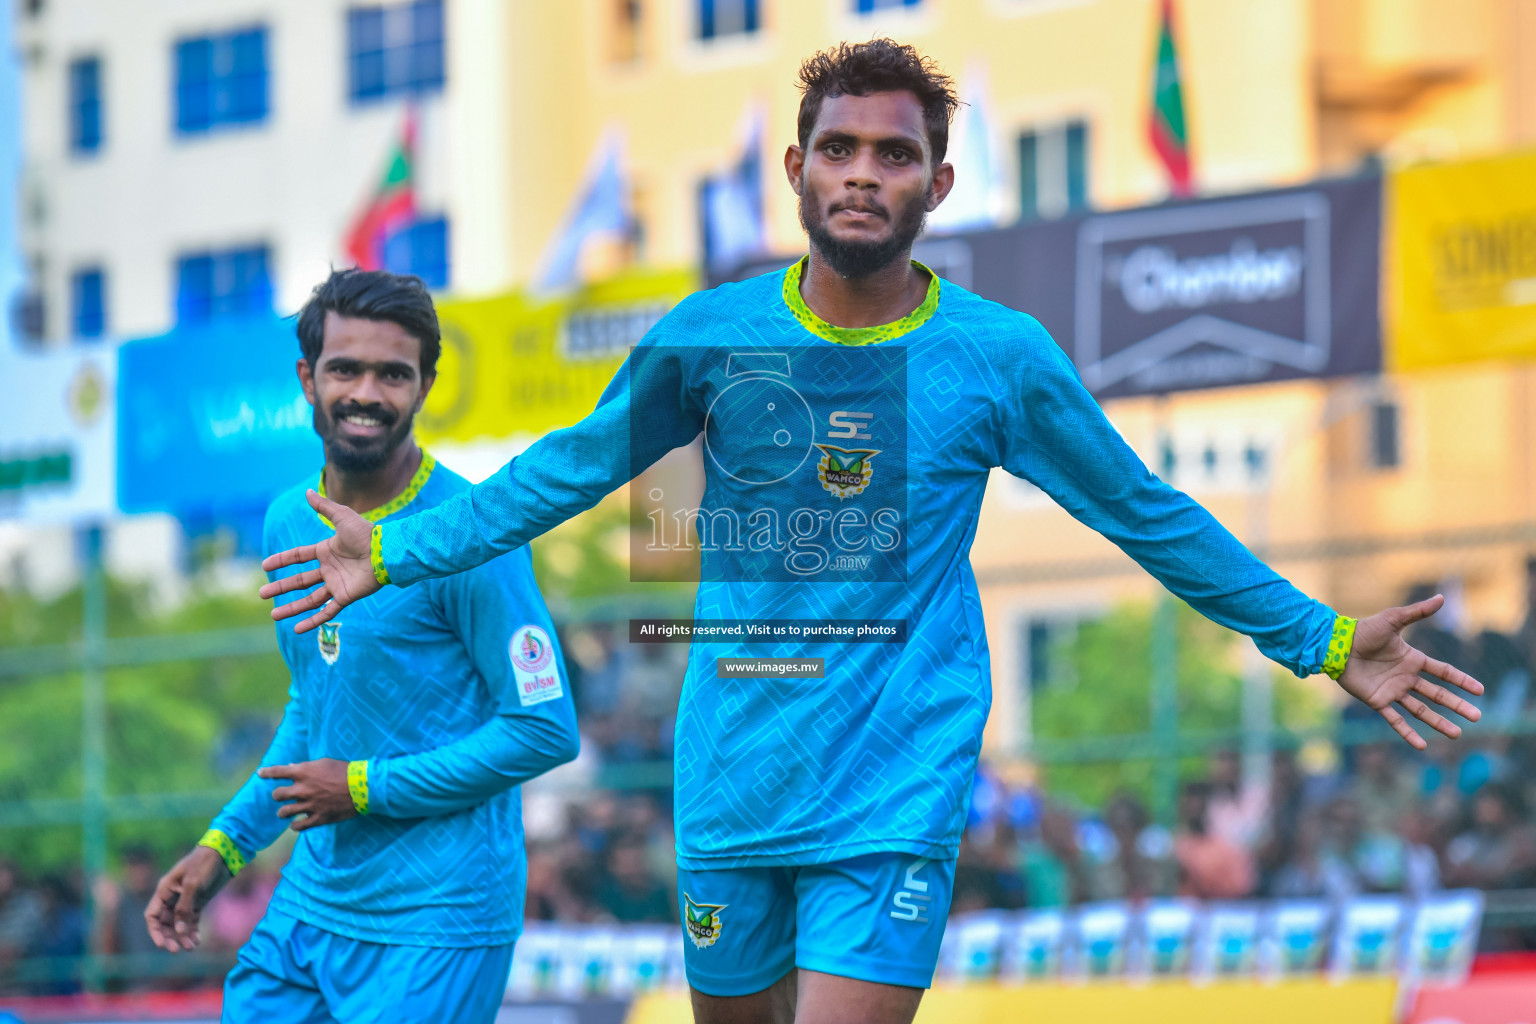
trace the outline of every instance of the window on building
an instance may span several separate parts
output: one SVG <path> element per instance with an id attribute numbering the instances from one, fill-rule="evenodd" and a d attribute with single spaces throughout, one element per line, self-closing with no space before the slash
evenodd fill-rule
<path id="1" fill-rule="evenodd" d="M 1396 469 L 1401 464 L 1400 436 L 1400 410 L 1396 403 L 1389 401 L 1378 401 L 1371 407 L 1371 442 L 1370 457 L 1372 469 Z"/>
<path id="2" fill-rule="evenodd" d="M 45 298 L 40 290 L 32 289 L 24 291 L 19 291 L 11 298 L 10 313 L 11 325 L 16 337 L 30 343 L 39 343 L 46 335 L 47 322 Z"/>
<path id="3" fill-rule="evenodd" d="M 1072 650 L 1077 636 L 1078 623 L 1075 618 L 1054 617 L 1031 617 L 1022 624 L 1022 642 L 1025 656 L 1023 666 L 1025 677 L 1023 681 L 1027 691 L 1038 692 L 1045 688 L 1055 686 L 1070 688 L 1076 685 L 1076 668 Z"/>
<path id="4" fill-rule="evenodd" d="M 269 271 L 269 251 L 265 245 L 189 253 L 178 259 L 177 282 L 177 319 L 181 325 L 194 325 L 261 315 L 271 311 L 273 292 Z"/>
<path id="5" fill-rule="evenodd" d="M 697 0 L 698 38 L 705 40 L 756 33 L 761 26 L 760 9 L 760 0 Z"/>
<path id="6" fill-rule="evenodd" d="M 643 57 L 643 0 L 610 0 L 613 27 L 610 56 L 613 63 L 624 64 L 637 62 Z"/>
<path id="7" fill-rule="evenodd" d="M 71 305 L 74 336 L 81 339 L 98 338 L 106 333 L 105 272 L 100 266 L 79 269 L 71 277 Z"/>
<path id="8" fill-rule="evenodd" d="M 1053 218 L 1086 209 L 1089 203 L 1088 190 L 1089 128 L 1086 121 L 1076 120 L 1021 133 L 1018 144 L 1021 219 Z"/>
<path id="9" fill-rule="evenodd" d="M 442 0 L 414 0 L 408 3 L 351 7 L 348 13 L 349 95 L 353 103 L 367 103 L 398 95 L 418 94 L 441 89 L 445 78 L 444 41 L 444 13 Z"/>
<path id="10" fill-rule="evenodd" d="M 179 133 L 192 135 L 205 133 L 216 128 L 252 125 L 264 121 L 269 110 L 266 28 L 258 26 L 224 34 L 178 40 L 175 49 L 176 71 L 176 128 Z"/>
<path id="11" fill-rule="evenodd" d="M 96 153 L 103 141 L 101 60 L 95 56 L 72 61 L 68 71 L 69 107 L 69 139 L 71 152 L 81 155 Z"/>
<path id="12" fill-rule="evenodd" d="M 916 8 L 921 6 L 923 0 L 853 0 L 854 11 L 859 14 L 869 14 L 880 10 L 893 9 Z"/>
<path id="13" fill-rule="evenodd" d="M 448 220 L 444 217 L 419 219 L 409 226 L 396 231 L 386 239 L 384 247 L 384 268 L 395 274 L 411 274 L 419 277 L 433 290 L 443 290 L 449 285 Z"/>

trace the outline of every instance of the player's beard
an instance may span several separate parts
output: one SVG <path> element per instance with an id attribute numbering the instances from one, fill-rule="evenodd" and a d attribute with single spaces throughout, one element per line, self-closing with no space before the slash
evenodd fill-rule
<path id="1" fill-rule="evenodd" d="M 313 424 L 324 445 L 327 463 L 344 472 L 371 472 L 380 468 L 390 456 L 412 434 L 414 414 L 401 416 L 380 405 L 365 405 L 353 402 L 339 402 L 327 412 L 319 402 L 313 407 Z M 379 420 L 387 429 L 385 433 L 373 439 L 351 438 L 340 433 L 338 423 L 341 418 L 352 413 L 363 414 Z"/>
<path id="2" fill-rule="evenodd" d="M 909 257 L 911 247 L 924 229 L 927 213 L 926 203 L 931 191 L 931 186 L 897 211 L 894 217 L 890 234 L 883 240 L 870 242 L 841 240 L 834 236 L 827 226 L 824 203 L 806 178 L 802 177 L 799 211 L 801 222 L 809 237 L 812 246 L 838 275 L 846 279 L 855 280 L 866 278 L 897 260 Z M 892 219 L 891 210 L 871 200 L 861 205 L 879 210 Z"/>

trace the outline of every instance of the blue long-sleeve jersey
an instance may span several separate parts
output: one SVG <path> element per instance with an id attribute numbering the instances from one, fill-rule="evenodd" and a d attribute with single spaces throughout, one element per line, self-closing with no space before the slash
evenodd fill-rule
<path id="1" fill-rule="evenodd" d="M 550 617 L 536 585 L 527 547 L 520 547 L 463 573 L 355 606 L 321 632 L 297 635 L 284 624 L 276 628 L 282 654 L 291 672 L 288 704 L 263 766 L 327 758 L 367 762 L 367 814 L 302 832 L 271 905 L 320 928 L 357 939 L 390 944 L 463 947 L 508 944 L 520 934 L 526 869 L 518 785 L 575 756 L 578 743 L 573 707 Z M 270 792 L 285 782 L 252 777 L 213 821 L 246 858 L 269 845 L 288 826 Z M 333 532 L 304 500 L 313 479 L 275 499 L 265 519 L 265 550 L 276 551 L 321 540 Z M 401 496 L 367 517 L 381 523 L 429 508 L 469 489 L 468 483 L 424 454 L 421 468 Z"/>
<path id="2" fill-rule="evenodd" d="M 800 298 L 801 265 L 690 297 L 651 330 L 587 419 L 543 439 L 488 480 L 429 512 L 383 526 L 375 541 L 390 582 L 405 585 L 467 569 L 527 541 L 592 504 L 668 452 L 704 433 L 706 485 L 698 527 L 708 534 L 695 615 L 707 619 L 905 619 L 905 644 L 693 642 L 677 723 L 675 778 L 679 864 L 689 868 L 824 862 L 882 850 L 954 858 L 991 698 L 989 656 L 969 553 L 989 472 L 996 466 L 1033 482 L 1081 521 L 1115 542 L 1172 591 L 1208 616 L 1254 638 L 1265 654 L 1301 675 L 1322 669 L 1339 619 L 1257 560 L 1197 503 L 1152 475 L 1106 419 L 1065 356 L 1035 320 L 933 277 L 926 300 L 904 321 L 876 328 L 841 329 L 823 322 Z M 741 655 L 823 657 L 823 679 L 718 679 L 716 658 Z"/>

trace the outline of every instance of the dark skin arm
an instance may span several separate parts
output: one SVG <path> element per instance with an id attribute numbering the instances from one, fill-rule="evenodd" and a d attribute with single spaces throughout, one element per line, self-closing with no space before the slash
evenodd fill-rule
<path id="1" fill-rule="evenodd" d="M 277 812 L 281 818 L 295 818 L 289 827 L 297 833 L 319 825 L 333 824 L 358 815 L 347 784 L 347 761 L 331 758 L 325 758 L 301 763 L 263 767 L 256 774 L 263 779 L 287 780 L 291 784 L 272 790 L 272 798 L 284 804 Z"/>

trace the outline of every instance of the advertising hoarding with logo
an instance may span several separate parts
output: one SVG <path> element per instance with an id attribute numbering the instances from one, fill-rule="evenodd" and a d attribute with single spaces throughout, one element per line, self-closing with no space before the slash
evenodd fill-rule
<path id="1" fill-rule="evenodd" d="M 171 332 L 164 336 L 125 343 L 121 348 L 118 471 L 119 502 L 125 512 L 166 511 L 176 513 L 237 510 L 260 506 L 320 467 L 324 456 L 295 369 L 300 353 L 292 322 L 274 317 Z"/>
<path id="2" fill-rule="evenodd" d="M 1389 273 L 1386 297 L 1393 369 L 1413 369 L 1490 359 L 1528 359 L 1536 357 L 1536 193 L 1536 151 L 1498 158 L 1408 169 L 1393 176 L 1389 188 Z"/>
<path id="3" fill-rule="evenodd" d="M 1313 377 L 1329 377 L 1379 372 L 1382 363 L 1379 313 L 1382 179 L 1371 176 L 1315 183 L 1305 187 L 1021 224 L 1013 227 L 921 239 L 913 252 L 942 278 L 1038 319 L 1073 359 L 1089 389 L 1100 399 Z M 754 261 L 726 279 L 738 279 L 785 266 L 794 256 Z"/>
<path id="4" fill-rule="evenodd" d="M 116 408 L 117 346 L 102 343 L 61 351 L 31 354 L 7 347 L 0 348 L 0 380 L 5 381 L 5 399 L 0 404 L 0 519 L 17 519 L 37 523 L 103 521 L 117 512 L 115 448 L 117 435 Z"/>

